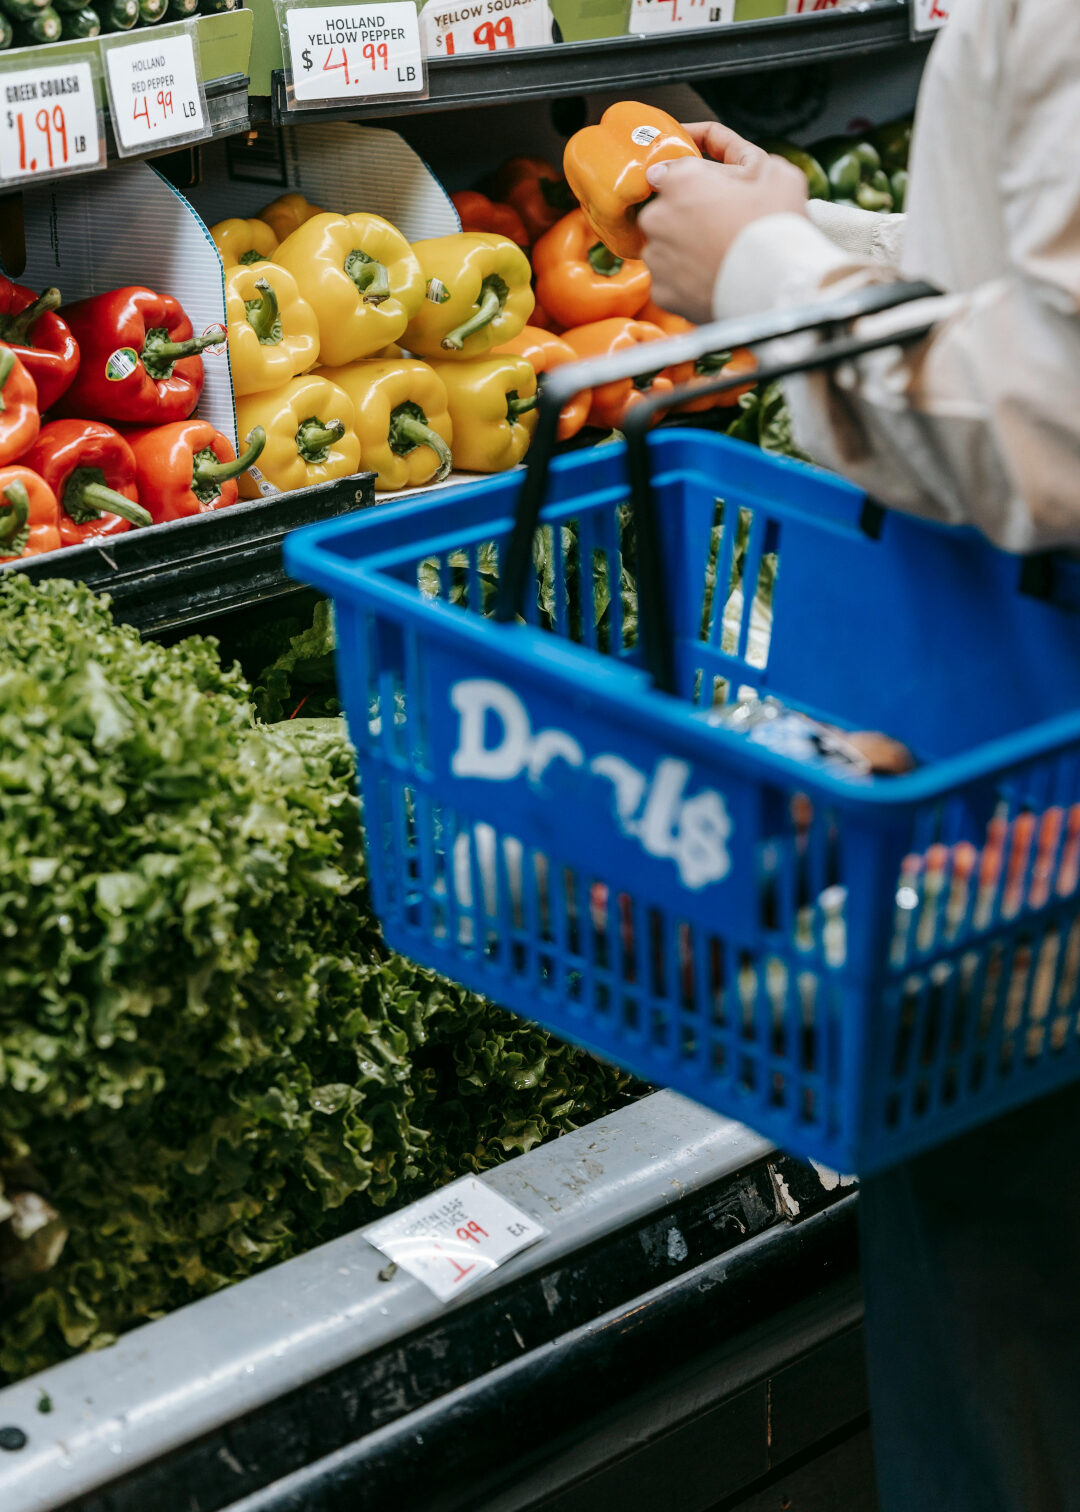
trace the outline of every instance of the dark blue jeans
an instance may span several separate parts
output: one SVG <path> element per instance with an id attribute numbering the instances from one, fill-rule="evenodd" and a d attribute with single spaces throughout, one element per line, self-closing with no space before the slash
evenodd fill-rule
<path id="1" fill-rule="evenodd" d="M 861 1185 L 861 1244 L 874 1444 L 882 1512 L 1080 1512 L 1080 1087 L 1070 1087 Z"/>

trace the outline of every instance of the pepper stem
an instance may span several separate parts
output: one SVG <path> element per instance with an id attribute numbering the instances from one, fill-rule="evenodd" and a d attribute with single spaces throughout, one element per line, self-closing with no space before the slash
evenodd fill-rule
<path id="1" fill-rule="evenodd" d="M 24 345 L 29 344 L 28 337 L 33 326 L 41 315 L 59 308 L 62 297 L 58 288 L 50 287 L 42 292 L 34 301 L 17 314 L 7 314 L 0 316 L 0 339 Z"/>
<path id="2" fill-rule="evenodd" d="M 428 424 L 426 415 L 420 406 L 410 401 L 398 405 L 391 413 L 388 439 L 391 450 L 397 455 L 404 456 L 419 447 L 427 447 L 434 452 L 438 460 L 434 481 L 442 481 L 452 469 L 452 455 L 449 447 L 441 435 Z"/>
<path id="3" fill-rule="evenodd" d="M 239 264 L 244 265 L 251 265 L 258 262 L 268 260 L 264 255 L 260 253 L 254 248 L 251 248 L 241 255 L 238 260 Z"/>
<path id="4" fill-rule="evenodd" d="M 266 441 L 266 435 L 262 426 L 256 426 L 248 433 L 246 450 L 231 461 L 221 461 L 210 446 L 193 455 L 192 476 L 192 490 L 202 503 L 207 503 L 220 493 L 222 483 L 240 475 L 254 464 L 263 451 Z"/>
<path id="5" fill-rule="evenodd" d="M 65 483 L 60 505 L 76 525 L 87 524 L 107 513 L 120 516 L 136 527 L 144 527 L 153 523 L 151 515 L 140 505 L 105 484 L 104 475 L 99 468 L 75 468 Z"/>
<path id="6" fill-rule="evenodd" d="M 360 249 L 354 249 L 347 257 L 344 265 L 346 274 L 350 277 L 363 297 L 365 302 L 376 304 L 383 302 L 391 295 L 387 268 Z"/>
<path id="7" fill-rule="evenodd" d="M 603 276 L 608 277 L 618 274 L 623 265 L 623 259 L 615 254 L 601 242 L 597 242 L 587 253 L 588 260 L 594 272 Z"/>
<path id="8" fill-rule="evenodd" d="M 516 421 L 521 415 L 534 409 L 538 401 L 538 396 L 534 394 L 523 399 L 518 396 L 517 392 L 512 390 L 507 393 L 507 419 L 512 422 Z"/>
<path id="9" fill-rule="evenodd" d="M 705 354 L 694 362 L 694 369 L 696 374 L 703 375 L 720 372 L 730 363 L 733 353 L 729 351 Z"/>
<path id="10" fill-rule="evenodd" d="M 461 351 L 468 337 L 487 325 L 500 314 L 509 295 L 509 287 L 500 276 L 492 274 L 482 281 L 474 313 L 460 325 L 449 332 L 442 338 L 441 345 L 443 349 Z"/>
<path id="11" fill-rule="evenodd" d="M 0 555 L 22 555 L 26 542 L 26 536 L 29 517 L 29 497 L 25 486 L 20 480 L 14 480 L 3 489 L 0 507 Z"/>
<path id="12" fill-rule="evenodd" d="M 0 348 L 0 391 L 3 389 L 15 366 L 15 354 L 7 348 Z M 0 392 L 0 413 L 6 411 L 6 404 L 2 392 Z"/>
<path id="13" fill-rule="evenodd" d="M 260 298 L 245 301 L 245 308 L 248 322 L 255 332 L 260 344 L 271 345 L 279 344 L 283 338 L 283 330 L 279 312 L 279 306 L 275 290 L 266 278 L 258 278 L 254 286 L 259 292 Z"/>
<path id="14" fill-rule="evenodd" d="M 309 464 L 323 463 L 328 459 L 331 446 L 344 436 L 346 428 L 341 419 L 335 419 L 326 424 L 318 417 L 312 416 L 300 423 L 295 435 L 295 443 L 298 454 Z"/>
<path id="15" fill-rule="evenodd" d="M 220 326 L 200 336 L 193 336 L 183 341 L 172 341 L 166 328 L 156 328 L 146 331 L 141 357 L 144 368 L 151 378 L 159 381 L 171 376 L 175 363 L 181 359 L 197 355 L 208 347 L 221 344 L 226 339 L 226 333 Z"/>

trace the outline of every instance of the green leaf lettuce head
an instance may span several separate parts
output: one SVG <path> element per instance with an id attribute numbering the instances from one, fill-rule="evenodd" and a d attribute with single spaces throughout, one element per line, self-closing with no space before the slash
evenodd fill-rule
<path id="1" fill-rule="evenodd" d="M 627 1079 L 386 950 L 367 904 L 351 750 L 340 718 L 257 724 L 241 673 L 222 667 L 214 641 L 197 636 L 165 648 L 113 623 L 107 603 L 79 585 L 0 578 L 0 1381 L 22 1376 L 343 1232 L 459 1173 L 482 1168 L 602 1113 L 622 1100 Z"/>

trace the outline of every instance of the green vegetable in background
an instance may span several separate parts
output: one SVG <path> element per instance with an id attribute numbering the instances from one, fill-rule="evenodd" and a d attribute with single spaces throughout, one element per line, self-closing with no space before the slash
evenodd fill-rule
<path id="1" fill-rule="evenodd" d="M 889 181 L 882 167 L 881 159 L 875 147 L 868 141 L 845 137 L 835 137 L 819 144 L 812 151 L 827 175 L 832 199 L 841 203 L 850 202 L 865 210 L 883 212 L 891 210 L 893 204 Z"/>
<path id="2" fill-rule="evenodd" d="M 607 1110 L 623 1098 L 628 1079 L 387 951 L 366 904 L 351 751 L 339 718 L 258 725 L 240 672 L 221 667 L 214 641 L 193 637 L 167 649 L 112 623 L 107 604 L 78 585 L 0 579 L 0 1308 L 0 1379 L 19 1377 L 328 1239 L 458 1173 L 482 1169 Z"/>

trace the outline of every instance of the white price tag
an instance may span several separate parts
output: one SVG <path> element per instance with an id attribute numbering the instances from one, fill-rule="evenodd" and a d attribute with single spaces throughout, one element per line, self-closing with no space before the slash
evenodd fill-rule
<path id="1" fill-rule="evenodd" d="M 150 150 L 164 143 L 209 135 L 200 73 L 191 22 L 102 41 L 114 137 L 121 155 Z"/>
<path id="2" fill-rule="evenodd" d="M 492 52 L 547 45 L 552 39 L 551 14 L 546 0 L 470 0 L 428 0 L 420 15 L 422 41 L 427 56 L 446 57 L 482 52 Z"/>
<path id="3" fill-rule="evenodd" d="M 456 1181 L 401 1211 L 364 1229 L 364 1237 L 396 1264 L 424 1283 L 442 1301 L 448 1301 L 499 1267 L 508 1258 L 539 1240 L 547 1232 L 534 1220 L 476 1178 L 470 1177 Z"/>
<path id="4" fill-rule="evenodd" d="M 735 0 L 633 0 L 629 28 L 631 34 L 652 34 L 679 29 L 697 29 L 734 22 Z"/>
<path id="5" fill-rule="evenodd" d="M 862 8 L 865 0 L 787 0 L 786 15 L 803 15 L 855 8 Z"/>
<path id="6" fill-rule="evenodd" d="M 284 13 L 292 75 L 292 92 L 299 103 L 359 99 L 382 96 L 425 93 L 426 83 L 417 10 L 413 0 L 390 0 L 385 4 L 330 7 L 286 8 Z"/>
<path id="7" fill-rule="evenodd" d="M 0 73 L 2 100 L 0 111 L 0 181 L 9 182 L 74 170 L 83 170 L 100 165 L 103 159 L 94 82 L 95 69 L 89 60 L 81 59 L 63 64 L 36 63 Z"/>
<path id="8" fill-rule="evenodd" d="M 912 31 L 916 36 L 940 29 L 949 19 L 950 15 L 951 0 L 908 0 L 912 7 L 911 17 L 912 21 Z"/>

